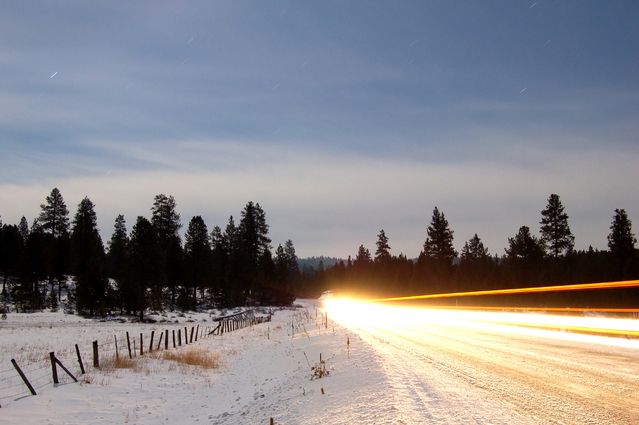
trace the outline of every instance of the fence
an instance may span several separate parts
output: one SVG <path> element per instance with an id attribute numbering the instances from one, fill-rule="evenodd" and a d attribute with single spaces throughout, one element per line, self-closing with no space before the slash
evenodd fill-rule
<path id="1" fill-rule="evenodd" d="M 78 381 L 77 377 L 100 368 L 100 359 L 106 356 L 117 359 L 124 356 L 130 359 L 157 351 L 175 349 L 198 342 L 198 339 L 208 338 L 214 335 L 219 335 L 271 320 L 271 316 L 258 316 L 253 309 L 239 313 L 214 319 L 219 324 L 212 326 L 194 325 L 175 327 L 152 330 L 145 335 L 143 332 L 116 334 L 111 337 L 73 345 L 57 352 L 51 352 L 41 356 L 40 360 L 30 361 L 20 365 L 13 358 L 11 361 L 13 368 L 0 370 L 0 408 L 9 401 L 32 395 L 37 395 L 39 390 L 50 385 L 56 386 Z"/>

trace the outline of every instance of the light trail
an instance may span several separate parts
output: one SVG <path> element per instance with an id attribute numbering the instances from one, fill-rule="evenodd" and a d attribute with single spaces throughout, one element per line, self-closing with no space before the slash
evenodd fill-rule
<path id="1" fill-rule="evenodd" d="M 433 309 L 452 309 L 475 310 L 488 310 L 511 311 L 518 311 L 525 312 L 529 311 L 548 312 L 548 311 L 555 312 L 584 313 L 592 312 L 603 313 L 639 313 L 639 309 L 621 308 L 573 308 L 567 307 L 563 308 L 559 307 L 521 307 L 499 306 L 442 306 L 430 305 L 426 308 Z"/>
<path id="2" fill-rule="evenodd" d="M 639 287 L 639 280 L 629 281 L 499 290 L 467 292 L 375 299 L 359 302 L 342 299 L 332 299 L 324 301 L 330 315 L 337 320 L 367 326 L 375 326 L 392 331 L 400 331 L 407 325 L 429 324 L 433 325 L 496 330 L 500 331 L 540 335 L 558 338 L 627 346 L 639 348 L 639 320 L 601 317 L 562 316 L 554 314 L 539 314 L 539 312 L 602 313 L 639 313 L 639 309 L 629 308 L 588 308 L 584 309 L 545 307 L 465 306 L 417 306 L 403 307 L 382 305 L 378 302 L 509 294 L 626 288 Z"/>
<path id="3" fill-rule="evenodd" d="M 409 300 L 432 299 L 440 298 L 463 297 L 491 295 L 522 294 L 527 293 L 556 292 L 590 290 L 613 289 L 639 287 L 639 280 L 631 280 L 629 281 L 609 282 L 581 284 L 523 288 L 466 292 L 462 292 L 439 294 L 433 294 L 403 297 L 384 298 L 365 300 L 368 302 L 375 302 L 394 301 Z"/>

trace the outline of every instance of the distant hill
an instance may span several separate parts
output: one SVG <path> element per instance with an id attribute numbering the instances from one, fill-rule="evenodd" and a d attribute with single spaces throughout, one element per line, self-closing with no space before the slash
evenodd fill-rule
<path id="1" fill-rule="evenodd" d="M 331 257 L 320 256 L 318 257 L 298 258 L 298 263 L 300 271 L 303 271 L 304 267 L 308 268 L 312 268 L 317 271 L 320 262 L 321 260 L 325 268 L 332 266 L 336 264 L 340 261 L 344 261 L 345 264 L 348 261 L 339 258 Z"/>

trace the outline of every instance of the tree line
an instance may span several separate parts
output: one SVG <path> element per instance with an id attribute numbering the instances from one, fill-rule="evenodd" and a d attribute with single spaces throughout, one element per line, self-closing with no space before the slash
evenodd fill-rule
<path id="1" fill-rule="evenodd" d="M 242 211 L 237 226 L 232 215 L 223 231 L 216 225 L 210 232 L 201 216 L 194 216 L 188 224 L 183 242 L 179 232 L 182 226 L 174 196 L 155 195 L 150 219 L 138 215 L 129 234 L 123 214 L 116 217 L 112 235 L 105 248 L 99 232 L 94 203 L 86 196 L 79 204 L 72 221 L 60 190 L 54 188 L 41 206 L 40 215 L 29 225 L 24 216 L 18 225 L 0 224 L 0 269 L 3 278 L 1 295 L 5 301 L 10 300 L 22 311 L 39 310 L 46 307 L 57 310 L 60 305 L 62 292 L 67 291 L 66 308 L 90 315 L 117 312 L 142 316 L 148 311 L 159 311 L 169 308 L 195 309 L 200 304 L 221 307 L 252 305 L 285 305 L 294 301 L 293 287 L 300 278 L 295 249 L 290 239 L 272 251 L 265 212 L 258 203 L 248 202 Z M 73 284 L 67 286 L 68 276 Z"/>
<path id="2" fill-rule="evenodd" d="M 608 250 L 574 250 L 574 238 L 568 222 L 569 217 L 558 195 L 552 193 L 541 213 L 539 238 L 532 234 L 529 226 L 521 226 L 516 234 L 508 239 L 508 245 L 503 254 L 490 254 L 477 233 L 465 243 L 459 254 L 453 246 L 453 233 L 443 212 L 434 208 L 422 251 L 417 259 L 411 259 L 402 254 L 391 255 L 390 241 L 383 229 L 378 233 L 374 255 L 361 244 L 355 257 L 328 267 L 321 263 L 316 268 L 304 267 L 300 284 L 304 291 L 314 293 L 329 290 L 345 295 L 363 296 L 370 298 L 475 291 L 639 279 L 639 255 L 635 245 L 637 241 L 632 230 L 632 223 L 624 209 L 615 209 L 608 237 Z M 591 307 L 604 306 L 635 307 L 639 297 L 639 292 L 634 289 L 621 290 L 602 290 L 570 294 L 559 292 L 534 295 L 499 296 L 483 297 L 481 303 L 531 305 L 529 306 Z M 467 303 L 479 302 L 475 297 L 441 300 L 436 303 L 456 302 Z"/>
<path id="3" fill-rule="evenodd" d="M 0 267 L 3 299 L 13 301 L 21 311 L 59 308 L 62 292 L 67 291 L 67 307 L 86 314 L 117 312 L 141 315 L 169 308 L 193 309 L 203 304 L 220 307 L 251 305 L 279 305 L 291 303 L 295 296 L 317 297 L 325 290 L 371 297 L 415 295 L 639 279 L 639 257 L 631 222 L 624 208 L 615 210 L 608 237 L 608 250 L 575 250 L 567 215 L 558 195 L 552 194 L 541 214 L 539 237 L 534 236 L 528 226 L 520 226 L 502 255 L 490 254 L 477 234 L 465 242 L 460 254 L 453 246 L 454 234 L 443 212 L 434 208 L 422 251 L 417 259 L 391 254 L 390 240 L 383 229 L 378 233 L 374 255 L 361 244 L 354 258 L 345 260 L 320 256 L 299 262 L 291 239 L 273 250 L 264 211 L 259 204 L 248 202 L 242 211 L 238 225 L 230 216 L 225 229 L 215 226 L 210 232 L 201 216 L 194 216 L 188 224 L 183 240 L 179 232 L 182 226 L 175 199 L 162 193 L 154 197 L 150 219 L 138 216 L 129 234 L 124 216 L 116 216 L 112 235 L 105 247 L 98 231 L 96 209 L 88 196 L 81 201 L 72 220 L 60 191 L 55 187 L 41 206 L 41 213 L 30 226 L 24 216 L 17 225 L 0 224 Z M 553 294 L 484 298 L 483 302 L 589 307 L 601 305 L 635 306 L 639 293 L 633 289 L 619 291 L 592 291 L 585 294 Z M 69 276 L 74 285 L 66 286 Z M 469 298 L 460 302 L 474 302 Z"/>

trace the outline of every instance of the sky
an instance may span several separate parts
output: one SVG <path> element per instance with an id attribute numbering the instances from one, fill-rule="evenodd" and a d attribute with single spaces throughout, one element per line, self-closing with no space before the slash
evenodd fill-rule
<path id="1" fill-rule="evenodd" d="M 362 243 L 373 253 L 380 229 L 388 236 L 392 254 L 420 255 L 434 207 L 443 212 L 453 232 L 457 251 L 477 232 L 491 254 L 501 254 L 522 225 L 538 235 L 542 211 L 551 193 L 560 195 L 578 249 L 605 249 L 615 208 L 623 208 L 639 224 L 639 3 L 628 1 L 302 1 L 60 1 L 3 1 L 0 6 L 0 212 L 4 224 L 17 224 L 24 215 L 31 224 L 54 186 L 60 189 L 72 217 L 85 195 L 94 203 L 103 240 L 109 240 L 116 215 L 124 213 L 129 231 L 140 214 L 148 218 L 155 194 L 174 195 L 184 231 L 193 216 L 201 215 L 209 228 L 225 227 L 231 214 L 237 221 L 248 200 L 259 203 L 265 211 L 274 248 L 291 238 L 298 256 L 354 256 Z"/>

